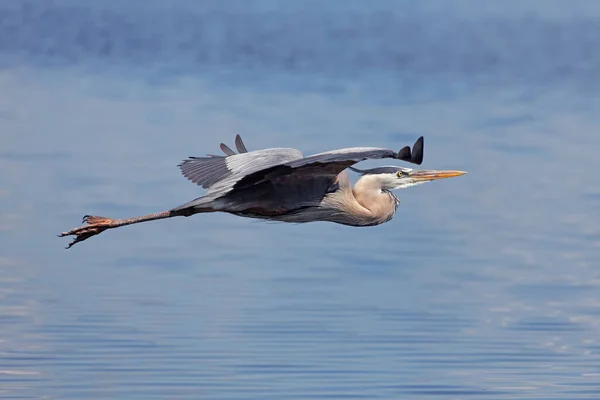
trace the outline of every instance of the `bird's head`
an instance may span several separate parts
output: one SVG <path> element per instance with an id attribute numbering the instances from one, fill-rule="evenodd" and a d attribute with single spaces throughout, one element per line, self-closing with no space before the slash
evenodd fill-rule
<path id="1" fill-rule="evenodd" d="M 386 166 L 362 170 L 350 167 L 350 169 L 361 174 L 363 179 L 369 179 L 376 183 L 384 190 L 390 190 L 401 189 L 421 184 L 435 180 L 461 176 L 468 172 L 453 170 L 416 170 L 395 166 Z"/>

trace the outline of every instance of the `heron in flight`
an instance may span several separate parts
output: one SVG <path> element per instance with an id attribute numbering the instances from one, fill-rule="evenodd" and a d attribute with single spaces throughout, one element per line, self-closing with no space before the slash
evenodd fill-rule
<path id="1" fill-rule="evenodd" d="M 356 163 L 369 159 L 397 159 L 420 165 L 423 159 L 423 137 L 418 138 L 412 148 L 405 146 L 398 152 L 384 148 L 362 147 L 334 150 L 305 157 L 299 150 L 290 148 L 273 148 L 249 151 L 238 134 L 234 140 L 238 154 L 225 144 L 219 146 L 226 155 L 208 155 L 204 157 L 190 157 L 178 165 L 183 175 L 192 182 L 209 190 L 205 195 L 170 210 L 132 218 L 118 219 L 87 215 L 83 217 L 83 226 L 61 233 L 60 237 L 75 235 L 68 248 L 106 230 L 142 222 L 181 216 L 188 217 L 197 213 L 224 212 L 245 217 L 295 223 L 326 221 L 353 226 L 375 226 L 389 221 L 393 218 L 400 200 L 390 191 L 409 187 L 438 179 L 460 176 L 466 173 L 462 171 L 415 170 L 398 166 L 387 166 L 362 170 L 352 167 Z M 347 169 L 357 172 L 362 175 L 352 188 Z"/>

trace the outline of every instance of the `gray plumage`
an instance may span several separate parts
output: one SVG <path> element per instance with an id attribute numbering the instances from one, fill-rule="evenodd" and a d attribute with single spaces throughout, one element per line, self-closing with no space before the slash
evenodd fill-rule
<path id="1" fill-rule="evenodd" d="M 239 134 L 237 134 L 235 140 L 235 144 L 236 148 L 240 154 L 243 153 L 247 153 L 247 150 Z"/>
<path id="2" fill-rule="evenodd" d="M 225 155 L 208 155 L 204 157 L 190 157 L 178 165 L 184 177 L 207 190 L 205 195 L 167 211 L 134 218 L 116 219 L 93 216 L 83 217 L 87 224 L 58 236 L 75 235 L 75 239 L 68 247 L 111 228 L 152 220 L 210 212 L 224 212 L 246 217 L 285 222 L 301 223 L 317 221 L 325 221 L 354 226 L 373 226 L 392 220 L 400 201 L 390 190 L 412 186 L 436 179 L 462 175 L 463 171 L 414 171 L 409 168 L 389 166 L 361 170 L 351 166 L 363 160 L 390 158 L 420 164 L 423 158 L 423 137 L 419 138 L 411 148 L 406 146 L 398 152 L 386 148 L 366 147 L 348 148 L 324 152 L 305 157 L 300 150 L 289 148 L 274 148 L 249 151 L 238 134 L 234 140 L 238 154 L 221 142 L 220 147 Z M 357 172 L 362 175 L 352 188 L 347 169 Z"/>
<path id="3" fill-rule="evenodd" d="M 223 143 L 221 143 L 220 146 L 221 150 L 228 156 L 230 156 L 236 154 L 234 151 L 225 144 Z"/>
<path id="4" fill-rule="evenodd" d="M 387 149 L 368 147 L 360 147 L 336 150 L 305 157 L 299 150 L 288 148 L 274 148 L 236 154 L 225 157 L 191 157 L 179 165 L 183 175 L 191 181 L 208 189 L 207 194 L 173 209 L 172 212 L 201 212 L 208 208 L 254 218 L 265 218 L 282 221 L 307 222 L 315 216 L 320 220 L 324 220 L 324 212 L 329 209 L 328 202 L 322 202 L 327 195 L 351 193 L 349 181 L 337 190 L 329 190 L 336 182 L 340 173 L 349 166 L 366 159 L 397 158 L 397 152 Z M 237 151 L 247 150 L 239 134 L 236 138 Z M 359 225 L 371 224 L 375 221 L 357 222 L 355 217 L 347 223 Z M 344 223 L 343 218 L 336 215 L 335 222 Z"/>

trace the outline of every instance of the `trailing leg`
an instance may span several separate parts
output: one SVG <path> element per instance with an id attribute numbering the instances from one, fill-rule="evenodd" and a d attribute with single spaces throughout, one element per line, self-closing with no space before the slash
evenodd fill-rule
<path id="1" fill-rule="evenodd" d="M 142 216 L 122 219 L 113 219 L 105 217 L 85 215 L 82 220 L 85 225 L 60 234 L 57 236 L 62 237 L 72 235 L 76 236 L 74 240 L 65 248 L 68 249 L 74 245 L 91 237 L 97 235 L 106 230 L 128 225 L 149 221 L 174 217 L 177 216 L 186 216 L 194 214 L 192 213 L 176 212 L 172 210 L 155 213 Z"/>

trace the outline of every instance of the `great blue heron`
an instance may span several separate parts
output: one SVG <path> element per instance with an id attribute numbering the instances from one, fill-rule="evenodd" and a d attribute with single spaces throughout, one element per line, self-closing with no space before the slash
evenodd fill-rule
<path id="1" fill-rule="evenodd" d="M 224 143 L 219 146 L 226 156 L 210 155 L 203 157 L 190 157 L 178 165 L 185 178 L 209 190 L 205 195 L 173 209 L 137 217 L 118 219 L 86 215 L 82 220 L 86 225 L 61 233 L 60 237 L 71 235 L 77 236 L 66 248 L 109 229 L 153 220 L 211 212 L 225 212 L 246 217 L 296 223 L 326 221 L 353 226 L 370 226 L 382 224 L 392 219 L 400 200 L 390 191 L 416 185 L 438 179 L 460 176 L 467 172 L 460 171 L 414 170 L 397 166 L 387 166 L 363 170 L 356 169 L 351 166 L 363 160 L 389 158 L 401 160 L 420 165 L 423 159 L 423 137 L 418 138 L 412 148 L 406 146 L 398 152 L 384 148 L 362 147 L 334 150 L 306 157 L 298 150 L 290 148 L 271 148 L 248 152 L 241 138 L 238 134 L 235 139 L 238 155 Z M 362 174 L 352 189 L 347 168 Z"/>

